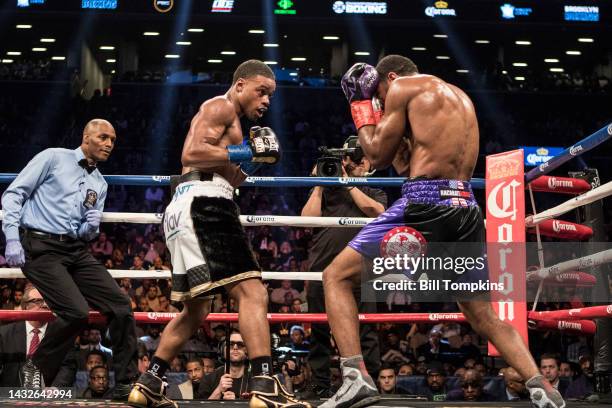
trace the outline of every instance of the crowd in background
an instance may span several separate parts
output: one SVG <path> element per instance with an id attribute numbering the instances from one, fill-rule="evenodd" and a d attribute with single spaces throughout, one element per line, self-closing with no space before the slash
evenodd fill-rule
<path id="1" fill-rule="evenodd" d="M 172 108 L 165 111 L 159 109 L 158 99 L 165 90 L 126 85 L 98 92 L 88 102 L 77 96 L 70 98 L 69 85 L 17 88 L 21 91 L 0 95 L 0 145 L 7 157 L 0 166 L 3 172 L 17 172 L 37 151 L 53 146 L 73 148 L 79 144 L 84 123 L 92 117 L 104 117 L 114 124 L 118 135 L 117 148 L 110 160 L 101 167 L 102 174 L 174 174 L 178 172 L 180 149 L 191 119 L 205 97 L 223 92 L 224 87 L 185 87 L 169 92 Z M 425 395 L 432 398 L 500 399 L 514 393 L 524 398 L 524 380 L 508 369 L 500 371 L 504 364 L 487 356 L 485 339 L 481 339 L 466 325 L 445 324 L 378 324 L 383 369 L 377 375 L 381 392 Z M 523 84 L 515 84 L 498 71 L 489 77 L 504 98 L 504 106 L 497 106 L 498 99 L 479 93 L 472 95 L 478 109 L 481 132 L 481 155 L 499 152 L 524 144 L 550 144 L 567 146 L 603 126 L 611 117 L 600 104 L 578 95 L 575 100 L 558 101 L 556 95 L 512 95 L 513 90 L 526 89 Z M 344 139 L 355 131 L 340 91 L 334 88 L 313 90 L 305 97 L 296 97 L 302 89 L 289 87 L 279 90 L 265 123 L 277 128 L 285 153 L 282 164 L 265 170 L 264 175 L 304 176 L 309 175 L 318 156 L 318 146 L 339 147 Z M 170 258 L 159 225 L 103 224 L 101 235 L 90 244 L 91 252 L 110 269 L 150 270 L 171 270 Z M 248 237 L 263 270 L 284 272 L 309 270 L 308 255 L 314 231 L 308 227 L 247 227 Z M 530 342 L 535 359 L 552 355 L 560 376 L 582 382 L 589 382 L 593 352 L 590 337 L 565 335 L 557 331 L 532 332 Z M 240 188 L 237 200 L 243 214 L 299 215 L 308 194 L 308 189 Z M 125 279 L 117 281 L 137 312 L 177 312 L 182 306 L 170 300 L 171 281 L 167 279 Z M 167 187 L 130 187 L 110 185 L 105 211 L 162 212 L 169 200 Z M 203 365 L 220 364 L 225 327 L 214 323 L 206 325 L 194 335 L 172 366 L 172 372 L 184 372 L 190 358 L 203 358 Z M 270 298 L 270 312 L 303 313 L 308 311 L 306 300 L 308 281 L 267 281 Z M 83 370 L 102 365 L 110 368 L 105 327 L 90 327 L 80 335 L 75 348 L 80 351 L 79 368 Z M 610 91 L 609 79 L 563 75 L 530 85 L 563 92 Z M 309 349 L 310 324 L 281 324 L 271 326 L 279 345 L 297 351 Z M 378 306 L 380 311 L 406 312 L 457 311 L 454 304 L 412 304 L 398 297 Z M 0 65 L 0 79 L 44 79 L 47 68 L 42 64 Z M 143 367 L 157 346 L 164 325 L 137 325 L 141 348 L 139 357 Z M 1 309 L 19 309 L 27 282 L 21 279 L 1 280 Z M 235 311 L 235 305 L 218 295 L 213 305 L 213 312 Z M 295 384 L 298 389 L 308 385 L 308 364 L 302 364 Z M 570 303 L 541 304 L 541 310 L 576 307 Z M 333 383 L 339 385 L 337 355 L 331 365 Z M 46 95 L 53 109 L 30 101 Z M 99 371 L 91 375 L 104 384 L 110 373 Z M 0 237 L 0 267 L 4 266 L 4 245 Z M 583 157 L 597 168 L 597 155 Z M 102 350 L 102 355 L 90 357 L 91 349 Z M 397 198 L 398 190 L 389 189 L 390 199 Z M 604 180 L 609 169 L 599 166 Z M 588 386 L 582 395 L 577 390 L 574 398 L 588 394 Z M 394 175 L 386 171 L 376 175 Z M 89 358 L 103 360 L 88 363 Z"/>

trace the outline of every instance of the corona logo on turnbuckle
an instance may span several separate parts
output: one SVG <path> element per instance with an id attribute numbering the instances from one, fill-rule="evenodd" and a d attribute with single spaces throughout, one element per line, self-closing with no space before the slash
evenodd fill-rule
<path id="1" fill-rule="evenodd" d="M 548 180 L 548 187 L 553 190 L 557 188 L 558 187 L 562 187 L 573 188 L 574 186 L 572 180 L 560 180 L 554 177 L 550 177 Z"/>
<path id="2" fill-rule="evenodd" d="M 558 324 L 558 330 L 569 329 L 581 331 L 582 329 L 582 324 L 578 322 L 559 321 Z"/>
<path id="3" fill-rule="evenodd" d="M 607 133 L 610 135 L 612 135 L 612 124 L 610 124 L 607 129 Z"/>
<path id="4" fill-rule="evenodd" d="M 580 308 L 573 308 L 575 309 L 570 309 L 568 313 L 571 317 L 572 316 L 581 312 L 583 310 Z"/>
<path id="5" fill-rule="evenodd" d="M 608 305 L 606 309 L 606 313 L 612 315 L 612 305 Z"/>
<path id="6" fill-rule="evenodd" d="M 568 231 L 577 232 L 577 228 L 574 224 L 566 223 L 562 221 L 558 220 L 553 220 L 552 226 L 553 230 L 554 231 L 558 233 L 562 231 Z"/>

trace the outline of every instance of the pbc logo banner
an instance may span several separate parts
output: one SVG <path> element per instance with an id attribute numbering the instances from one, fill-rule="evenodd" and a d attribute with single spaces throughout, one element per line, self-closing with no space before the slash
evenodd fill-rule
<path id="1" fill-rule="evenodd" d="M 525 246 L 526 237 L 525 224 L 525 192 L 523 150 L 516 150 L 486 157 L 486 218 L 487 222 L 486 231 L 490 279 L 491 282 L 503 282 L 507 289 L 502 292 L 491 292 L 492 305 L 501 320 L 508 322 L 517 330 L 527 343 L 526 276 L 525 267 L 526 263 Z M 500 353 L 489 343 L 489 354 L 495 356 Z"/>

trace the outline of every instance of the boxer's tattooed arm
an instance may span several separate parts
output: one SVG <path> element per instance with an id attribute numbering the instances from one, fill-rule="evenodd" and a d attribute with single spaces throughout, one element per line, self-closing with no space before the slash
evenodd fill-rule
<path id="1" fill-rule="evenodd" d="M 231 102 L 223 98 L 215 98 L 204 103 L 192 120 L 189 131 L 184 144 L 181 160 L 184 167 L 191 167 L 201 169 L 207 169 L 220 166 L 228 163 L 228 156 L 226 147 L 226 143 L 222 143 L 221 139 L 228 133 L 228 129 L 233 125 L 236 118 L 236 112 Z M 238 142 L 241 142 L 241 136 L 238 131 Z"/>
<path id="2" fill-rule="evenodd" d="M 375 126 L 364 126 L 358 130 L 358 134 L 360 143 L 365 154 L 369 159 L 375 169 L 383 169 L 391 165 L 405 133 L 407 124 L 407 104 L 408 100 L 405 94 L 400 87 L 393 83 L 390 87 L 385 99 L 385 112 L 381 121 Z"/>

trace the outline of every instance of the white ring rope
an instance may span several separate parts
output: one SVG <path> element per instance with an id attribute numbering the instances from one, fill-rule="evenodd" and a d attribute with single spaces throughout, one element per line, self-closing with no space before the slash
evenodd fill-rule
<path id="1" fill-rule="evenodd" d="M 143 279 L 171 279 L 171 270 L 108 270 L 113 279 L 119 279 L 124 278 Z M 265 280 L 297 280 L 322 281 L 322 272 L 289 272 L 263 271 L 261 277 Z M 0 279 L 10 279 L 25 278 L 20 268 L 0 268 Z"/>
<path id="2" fill-rule="evenodd" d="M 527 280 L 545 279 L 553 277 L 565 272 L 580 270 L 584 270 L 593 267 L 612 262 L 612 249 L 608 249 L 603 251 L 572 260 L 562 262 L 552 266 L 536 270 L 536 271 L 527 272 Z"/>
<path id="3" fill-rule="evenodd" d="M 612 182 L 609 182 L 581 195 L 571 199 L 559 205 L 543 211 L 536 215 L 526 217 L 526 226 L 531 227 L 542 222 L 559 216 L 579 207 L 583 206 L 604 198 L 612 194 Z"/>
<path id="4" fill-rule="evenodd" d="M 374 220 L 374 218 L 356 217 L 312 217 L 265 215 L 240 215 L 241 225 L 248 226 L 281 226 L 346 228 L 361 227 Z M 526 227 L 532 227 L 546 220 L 551 219 L 575 209 L 606 197 L 612 194 L 612 181 L 538 214 L 526 217 Z M 103 212 L 102 222 L 121 223 L 156 224 L 161 223 L 163 213 L 158 213 Z M 0 220 L 3 220 L 3 213 L 0 209 Z"/>
<path id="5" fill-rule="evenodd" d="M 361 227 L 374 220 L 374 218 L 346 217 L 314 217 L 263 215 L 240 215 L 241 224 L 245 226 L 261 226 L 265 225 L 272 226 L 320 227 L 327 227 L 348 228 Z M 102 218 L 102 222 L 117 223 L 156 224 L 160 224 L 162 219 L 163 214 L 159 213 L 137 213 L 115 212 L 104 212 Z M 3 214 L 0 209 L 0 220 L 3 220 Z"/>

